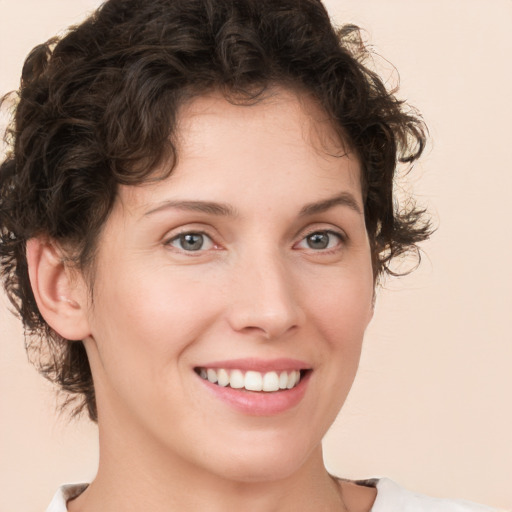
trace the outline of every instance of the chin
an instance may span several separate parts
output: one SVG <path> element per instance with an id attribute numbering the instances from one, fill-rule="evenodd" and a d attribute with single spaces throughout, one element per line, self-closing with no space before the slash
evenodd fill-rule
<path id="1" fill-rule="evenodd" d="M 281 443 L 277 446 L 270 443 L 263 444 L 263 442 L 253 441 L 250 446 L 238 449 L 233 449 L 226 452 L 218 462 L 214 470 L 228 480 L 243 483 L 260 483 L 283 480 L 298 472 L 309 460 L 315 458 L 313 454 L 317 451 L 319 455 L 318 459 L 322 461 L 321 448 L 305 451 L 304 444 L 291 446 L 291 443 Z"/>

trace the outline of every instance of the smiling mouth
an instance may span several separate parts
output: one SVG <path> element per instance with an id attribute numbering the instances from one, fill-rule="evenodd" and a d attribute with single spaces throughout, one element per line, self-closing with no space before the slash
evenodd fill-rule
<path id="1" fill-rule="evenodd" d="M 297 386 L 308 370 L 271 371 L 267 372 L 249 371 L 243 371 L 239 369 L 208 368 L 200 367 L 195 369 L 195 372 L 203 379 L 222 387 L 228 387 L 236 389 L 259 392 L 266 392 L 270 393 L 275 392 L 293 389 Z"/>

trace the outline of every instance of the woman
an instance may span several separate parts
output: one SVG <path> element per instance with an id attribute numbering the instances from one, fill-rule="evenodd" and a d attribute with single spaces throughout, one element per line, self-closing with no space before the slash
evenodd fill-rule
<path id="1" fill-rule="evenodd" d="M 3 271 L 6 291 L 22 317 L 36 347 L 47 343 L 40 370 L 79 400 L 74 411 L 84 408 L 100 430 L 100 462 L 97 476 L 89 486 L 63 487 L 48 510 L 214 510 L 241 506 L 250 510 L 445 510 L 491 510 L 481 506 L 417 497 L 386 480 L 354 482 L 335 479 L 324 469 L 320 442 L 345 400 L 356 372 L 364 332 L 373 314 L 375 285 L 394 259 L 430 235 L 422 210 L 395 208 L 392 185 L 397 160 L 409 164 L 421 155 L 425 139 L 422 121 L 385 90 L 381 80 L 359 62 L 365 55 L 356 27 L 346 26 L 337 35 L 318 1 L 159 1 L 110 0 L 92 17 L 60 40 L 36 48 L 25 63 L 13 134 L 14 150 L 1 166 Z"/>

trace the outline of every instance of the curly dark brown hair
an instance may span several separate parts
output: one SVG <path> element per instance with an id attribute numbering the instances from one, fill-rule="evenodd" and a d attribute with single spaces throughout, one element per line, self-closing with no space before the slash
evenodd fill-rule
<path id="1" fill-rule="evenodd" d="M 63 339 L 49 327 L 39 312 L 29 281 L 26 256 L 26 241 L 41 234 L 73 248 L 73 261 L 82 271 L 92 267 L 97 238 L 112 208 L 119 184 L 136 185 L 155 178 L 154 168 L 164 161 L 176 162 L 174 129 L 178 109 L 185 101 L 213 89 L 222 91 L 229 100 L 251 105 L 264 97 L 265 92 L 276 85 L 309 92 L 317 99 L 342 135 L 345 144 L 358 155 L 361 163 L 366 225 L 371 245 L 375 279 L 389 270 L 390 260 L 412 250 L 431 233 L 424 211 L 409 202 L 406 208 L 397 204 L 393 194 L 393 182 L 398 163 L 412 163 L 424 149 L 426 128 L 417 113 L 395 97 L 395 91 L 388 91 L 379 77 L 365 65 L 369 55 L 356 26 L 332 27 L 326 8 L 317 0 L 109 0 L 80 26 L 72 27 L 62 39 L 55 38 L 33 49 L 25 61 L 13 123 L 5 134 L 12 148 L 0 168 L 0 254 L 4 287 L 25 327 L 28 348 L 41 372 L 76 399 L 74 413 L 86 408 L 92 421 L 97 419 L 94 386 L 83 342 Z"/>

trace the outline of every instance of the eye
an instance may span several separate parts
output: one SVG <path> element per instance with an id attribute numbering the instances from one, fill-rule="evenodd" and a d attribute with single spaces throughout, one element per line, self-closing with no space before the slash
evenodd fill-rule
<path id="1" fill-rule="evenodd" d="M 214 244 L 211 238 L 204 233 L 198 232 L 186 232 L 178 235 L 169 240 L 166 244 L 180 250 L 190 252 L 206 250 L 213 248 Z"/>
<path id="2" fill-rule="evenodd" d="M 311 233 L 306 236 L 299 242 L 298 246 L 301 248 L 306 248 L 316 250 L 325 250 L 332 249 L 340 245 L 343 240 L 342 235 L 333 231 L 327 230 L 323 230 L 319 231 L 315 231 Z"/>

